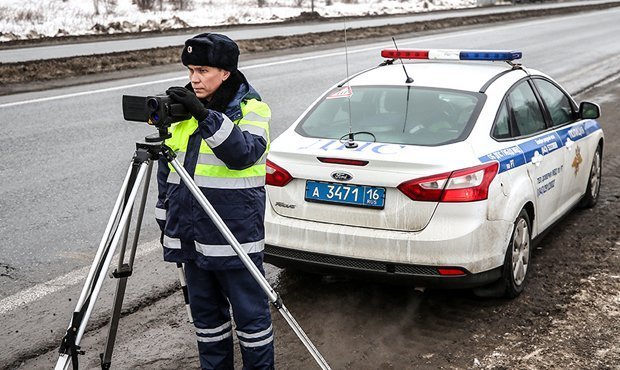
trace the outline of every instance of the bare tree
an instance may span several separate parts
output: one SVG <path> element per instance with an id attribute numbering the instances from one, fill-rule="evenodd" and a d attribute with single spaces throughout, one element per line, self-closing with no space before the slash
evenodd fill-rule
<path id="1" fill-rule="evenodd" d="M 104 0 L 104 4 L 106 13 L 114 13 L 115 10 L 118 3 L 118 0 Z"/>
<path id="2" fill-rule="evenodd" d="M 154 4 L 155 4 L 155 0 L 136 0 L 135 2 L 139 9 L 139 10 L 143 11 L 148 10 L 153 10 Z"/>
<path id="3" fill-rule="evenodd" d="M 191 0 L 170 0 L 170 2 L 173 6 L 174 10 L 186 10 L 190 8 L 191 6 Z"/>
<path id="4" fill-rule="evenodd" d="M 95 15 L 99 15 L 100 14 L 99 11 L 99 1 L 97 0 L 93 0 L 94 9 L 94 13 Z"/>

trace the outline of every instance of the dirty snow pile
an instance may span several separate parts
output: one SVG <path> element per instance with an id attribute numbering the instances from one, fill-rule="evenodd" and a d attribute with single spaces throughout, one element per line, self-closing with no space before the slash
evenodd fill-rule
<path id="1" fill-rule="evenodd" d="M 469 7 L 476 6 L 478 0 L 91 0 L 0 0 L 0 42 L 12 40 L 73 35 L 151 31 L 158 30 L 191 27 L 205 27 L 235 24 L 245 24 L 278 22 L 313 11 L 323 17 L 354 16 L 397 14 Z M 152 10 L 141 11 L 136 4 L 140 2 L 152 4 Z"/>

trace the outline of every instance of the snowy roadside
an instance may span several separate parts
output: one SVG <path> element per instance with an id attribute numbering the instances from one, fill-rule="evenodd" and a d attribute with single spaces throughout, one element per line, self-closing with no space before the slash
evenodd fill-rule
<path id="1" fill-rule="evenodd" d="M 133 70 L 149 68 L 157 73 L 157 67 L 178 63 L 179 47 L 167 47 L 114 53 L 14 63 L 0 63 L 0 95 L 29 91 L 41 88 L 42 83 L 48 88 L 82 83 L 81 78 L 88 76 L 89 81 L 114 79 L 119 71 Z M 603 9 L 620 6 L 618 0 L 608 2 L 596 2 L 573 6 L 525 10 L 513 12 L 501 12 L 482 15 L 453 17 L 430 21 L 424 21 L 394 25 L 388 25 L 358 29 L 352 29 L 347 32 L 347 40 L 360 42 L 387 37 L 459 27 L 463 27 L 510 21 L 518 19 L 541 17 Z M 292 36 L 242 40 L 237 41 L 243 55 L 276 50 L 283 50 L 300 47 L 312 47 L 343 42 L 345 34 L 339 30 L 319 33 L 301 34 Z M 37 86 L 28 83 L 37 80 Z M 192 30 L 194 34 L 200 30 Z"/>
<path id="2" fill-rule="evenodd" d="M 330 0 L 324 1 L 306 0 L 289 1 L 279 0 L 223 0 L 143 1 L 139 3 L 149 4 L 150 9 L 141 10 L 136 1 L 126 0 L 96 0 L 92 1 L 74 0 L 53 1 L 41 0 L 0 0 L 0 42 L 16 40 L 66 36 L 158 31 L 160 30 L 245 24 L 277 23 L 309 14 L 318 17 L 328 18 L 345 16 L 350 17 L 402 14 L 473 7 L 478 6 L 478 0 L 419 0 L 409 1 L 387 0 Z"/>

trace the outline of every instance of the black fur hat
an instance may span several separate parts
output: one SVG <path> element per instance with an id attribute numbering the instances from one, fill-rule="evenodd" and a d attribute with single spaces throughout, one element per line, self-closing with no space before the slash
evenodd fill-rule
<path id="1" fill-rule="evenodd" d="M 186 40 L 181 57 L 182 62 L 185 66 L 190 65 L 218 67 L 228 71 L 236 71 L 238 65 L 239 49 L 236 43 L 225 35 L 213 33 L 202 33 L 190 39 Z"/>

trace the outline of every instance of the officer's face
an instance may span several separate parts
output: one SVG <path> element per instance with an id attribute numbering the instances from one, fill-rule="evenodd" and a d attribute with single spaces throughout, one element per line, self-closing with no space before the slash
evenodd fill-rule
<path id="1" fill-rule="evenodd" d="M 191 84 L 197 97 L 200 99 L 210 98 L 213 94 L 230 75 L 230 72 L 216 67 L 204 66 L 188 65 L 189 75 Z"/>

